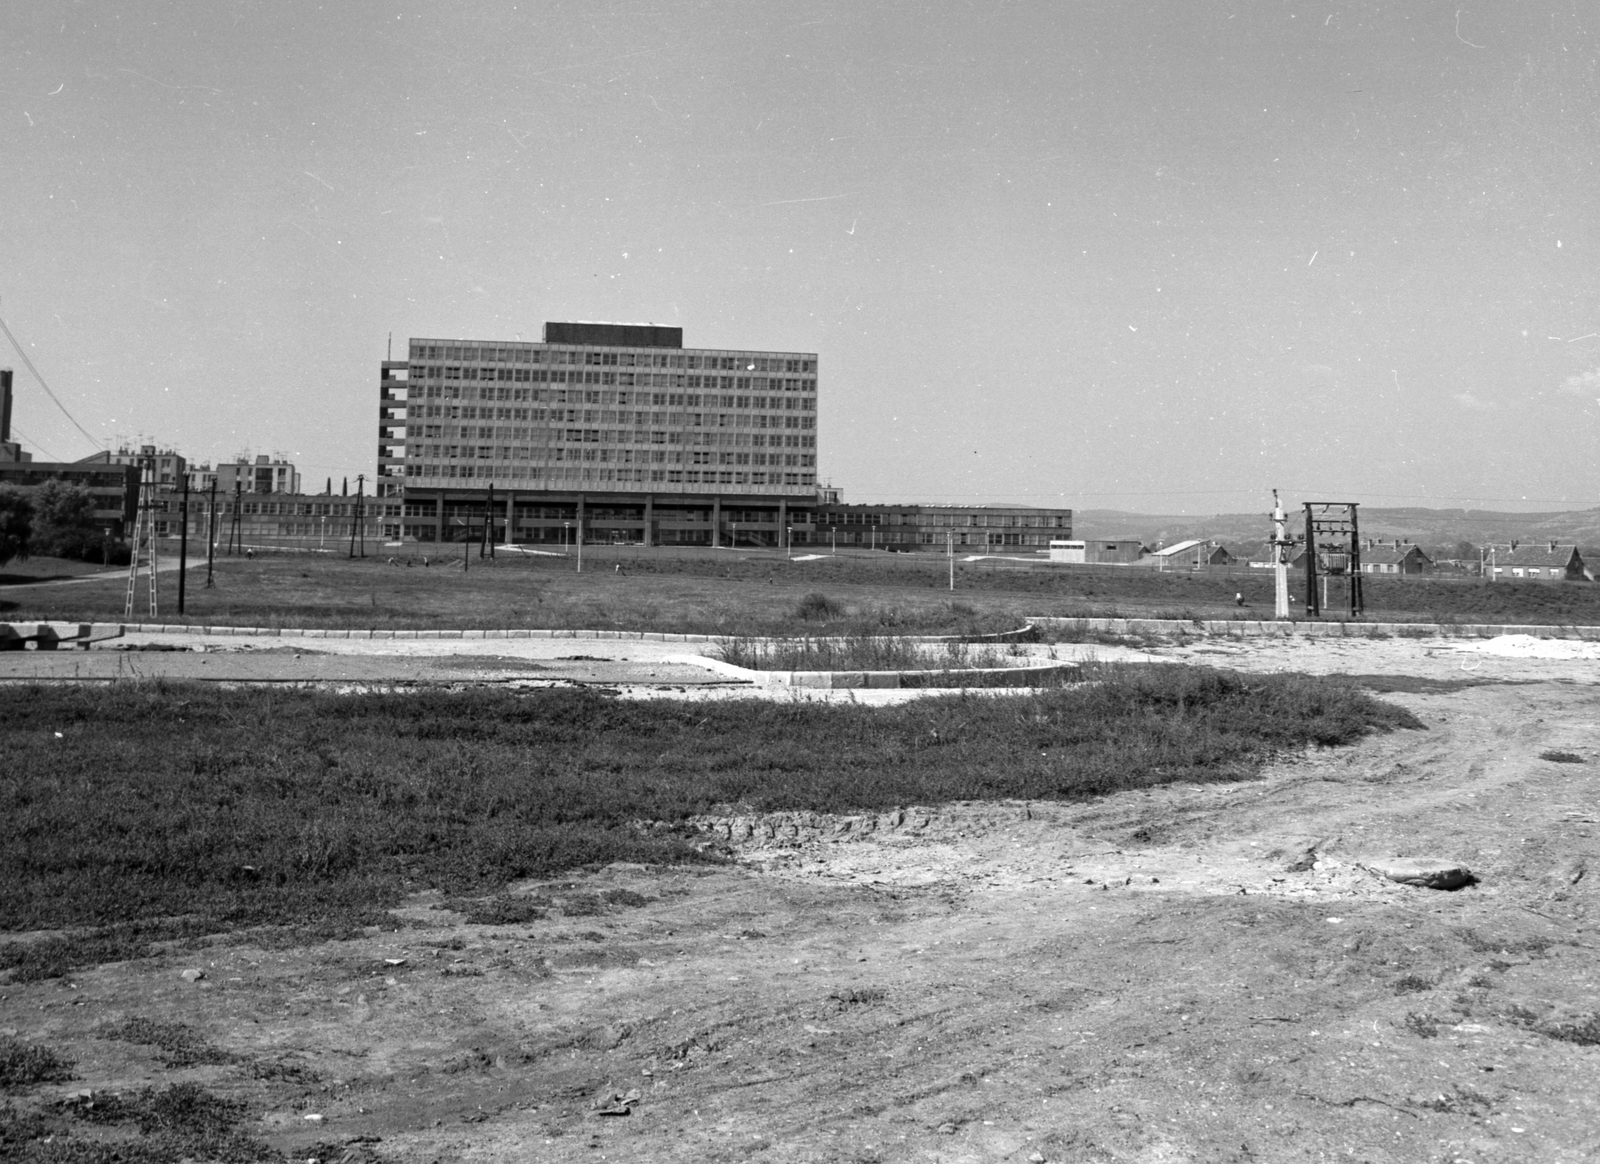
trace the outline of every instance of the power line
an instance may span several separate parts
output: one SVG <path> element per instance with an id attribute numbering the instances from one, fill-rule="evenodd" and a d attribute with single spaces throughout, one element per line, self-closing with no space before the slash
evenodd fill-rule
<path id="1" fill-rule="evenodd" d="M 48 450 L 44 450 L 41 444 L 36 440 L 25 433 L 13 423 L 11 430 L 24 440 L 31 444 L 42 453 L 51 460 L 57 460 L 54 454 L 49 453 Z"/>
<path id="2" fill-rule="evenodd" d="M 90 435 L 69 411 L 50 388 L 4 321 L 0 316 L 0 329 L 4 331 L 17 353 L 39 384 L 78 430 L 96 449 L 100 449 L 100 441 Z"/>

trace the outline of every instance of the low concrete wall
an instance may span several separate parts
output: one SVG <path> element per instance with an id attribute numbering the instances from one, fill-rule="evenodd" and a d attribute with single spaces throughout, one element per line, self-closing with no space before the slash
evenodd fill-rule
<path id="1" fill-rule="evenodd" d="M 944 687 L 942 680 L 968 676 L 982 681 L 974 685 L 985 687 L 1007 686 L 1030 687 L 1044 674 L 1077 669 L 1082 663 L 1054 661 L 1022 667 L 877 671 L 760 671 L 743 668 L 718 659 L 701 656 L 669 656 L 668 661 L 692 663 L 715 671 L 728 677 L 760 685 L 818 689 L 906 689 Z"/>
<path id="2" fill-rule="evenodd" d="M 1158 634 L 1245 638 L 1256 637 L 1441 638 L 1488 638 L 1504 635 L 1520 634 L 1543 638 L 1600 640 L 1600 626 L 1575 625 L 1571 626 L 1524 624 L 1465 624 L 1244 620 L 1195 620 L 1115 618 L 1080 618 L 1045 616 L 1027 618 L 1031 625 L 1046 629 L 1057 628 L 1116 635 Z"/>

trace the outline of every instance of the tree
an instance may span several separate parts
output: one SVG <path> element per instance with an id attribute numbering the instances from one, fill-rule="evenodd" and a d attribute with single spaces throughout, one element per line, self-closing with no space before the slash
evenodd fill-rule
<path id="1" fill-rule="evenodd" d="M 0 566 L 13 559 L 24 560 L 28 557 L 32 530 L 33 502 L 29 492 L 16 486 L 0 485 Z"/>
<path id="2" fill-rule="evenodd" d="M 35 490 L 33 499 L 34 511 L 32 536 L 29 548 L 30 553 L 85 560 L 102 549 L 103 532 L 96 520 L 94 498 L 83 485 L 50 479 Z"/>

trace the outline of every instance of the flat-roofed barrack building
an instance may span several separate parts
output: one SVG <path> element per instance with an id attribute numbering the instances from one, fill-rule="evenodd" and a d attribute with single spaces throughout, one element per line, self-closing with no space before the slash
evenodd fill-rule
<path id="1" fill-rule="evenodd" d="M 494 486 L 496 536 L 518 542 L 568 542 L 581 527 L 585 540 L 650 544 L 775 545 L 815 541 L 818 365 L 817 353 L 683 348 L 682 329 L 644 325 L 546 322 L 543 342 L 417 338 L 410 341 L 407 359 L 382 362 L 377 489 L 380 498 L 403 498 L 402 515 L 385 523 L 384 534 L 426 542 L 474 540 L 482 534 L 489 486 Z"/>

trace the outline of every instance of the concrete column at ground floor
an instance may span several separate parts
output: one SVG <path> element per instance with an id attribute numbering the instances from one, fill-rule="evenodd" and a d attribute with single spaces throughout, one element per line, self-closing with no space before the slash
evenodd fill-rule
<path id="1" fill-rule="evenodd" d="M 515 493 L 508 490 L 505 501 L 505 544 L 510 544 L 514 541 L 515 501 Z"/>
<path id="2" fill-rule="evenodd" d="M 444 494 L 442 490 L 437 495 L 435 501 L 435 544 L 441 544 L 444 540 Z"/>
<path id="3" fill-rule="evenodd" d="M 721 528 L 721 516 L 720 495 L 712 499 L 712 548 L 719 548 L 721 544 L 720 540 Z"/>
<path id="4" fill-rule="evenodd" d="M 787 521 L 787 501 L 780 498 L 778 505 L 777 520 L 779 545 L 786 548 L 788 544 Z"/>
<path id="5" fill-rule="evenodd" d="M 575 510 L 576 521 L 575 526 L 575 539 L 581 543 L 584 538 L 584 495 L 581 493 L 577 495 Z"/>
<path id="6" fill-rule="evenodd" d="M 644 499 L 644 528 L 642 541 L 645 547 L 651 547 L 654 543 L 653 506 L 653 494 L 646 493 Z"/>

